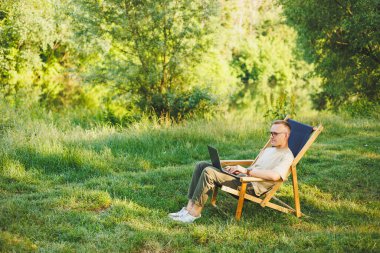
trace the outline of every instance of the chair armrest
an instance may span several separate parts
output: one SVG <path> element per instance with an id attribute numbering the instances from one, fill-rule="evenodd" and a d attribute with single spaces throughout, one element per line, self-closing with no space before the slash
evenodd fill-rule
<path id="1" fill-rule="evenodd" d="M 260 178 L 252 177 L 241 177 L 240 180 L 240 182 L 280 182 L 284 181 L 280 179 L 281 180 L 273 181 Z"/>
<path id="2" fill-rule="evenodd" d="M 222 166 L 226 166 L 230 165 L 228 166 L 240 165 L 244 165 L 248 166 L 252 164 L 255 161 L 253 160 L 221 160 L 221 164 Z"/>

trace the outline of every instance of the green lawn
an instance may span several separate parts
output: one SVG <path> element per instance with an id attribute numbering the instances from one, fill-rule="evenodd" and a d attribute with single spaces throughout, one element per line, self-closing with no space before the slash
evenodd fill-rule
<path id="1" fill-rule="evenodd" d="M 263 118 L 230 116 L 210 122 L 196 121 L 174 126 L 164 126 L 146 121 L 124 129 L 98 125 L 80 124 L 74 120 L 60 120 L 53 117 L 31 121 L 6 112 L 0 122 L 0 251 L 5 252 L 246 252 L 316 252 L 380 252 L 380 125 L 378 120 L 364 119 L 358 120 L 323 114 L 295 118 L 309 124 L 324 123 L 325 129 L 300 163 L 298 170 L 302 211 L 309 217 L 298 218 L 250 203 L 245 205 L 241 222 L 234 221 L 236 200 L 223 192 L 218 195 L 218 210 L 208 204 L 202 214 L 202 218 L 189 225 L 175 223 L 167 218 L 167 212 L 179 210 L 186 202 L 187 187 L 196 161 L 208 159 L 206 144 L 217 146 L 223 159 L 241 159 L 254 157 L 267 139 L 269 125 Z M 281 199 L 292 203 L 292 189 L 290 183 L 286 183 L 279 195 Z"/>

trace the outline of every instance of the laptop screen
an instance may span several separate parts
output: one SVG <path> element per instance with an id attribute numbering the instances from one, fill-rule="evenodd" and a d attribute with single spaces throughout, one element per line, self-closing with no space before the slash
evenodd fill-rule
<path id="1" fill-rule="evenodd" d="M 214 148 L 210 146 L 208 146 L 208 149 L 210 157 L 213 167 L 215 167 L 219 169 L 222 169 L 221 162 L 220 164 L 220 159 L 218 153 L 218 151 Z"/>

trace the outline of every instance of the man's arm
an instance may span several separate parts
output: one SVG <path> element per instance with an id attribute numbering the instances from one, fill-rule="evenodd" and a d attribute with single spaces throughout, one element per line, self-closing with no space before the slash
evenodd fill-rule
<path id="1" fill-rule="evenodd" d="M 271 170 L 256 170 L 252 169 L 254 170 L 249 170 L 247 171 L 247 175 L 272 181 L 277 181 L 281 179 L 281 177 L 279 173 L 275 171 Z"/>
<path id="2" fill-rule="evenodd" d="M 277 181 L 281 179 L 281 177 L 279 173 L 275 171 L 271 170 L 254 170 L 256 169 L 250 170 L 239 165 L 236 166 L 226 166 L 225 169 L 227 170 L 231 173 L 237 174 L 241 173 L 246 174 L 249 176 L 260 178 L 267 180 L 273 181 Z"/>

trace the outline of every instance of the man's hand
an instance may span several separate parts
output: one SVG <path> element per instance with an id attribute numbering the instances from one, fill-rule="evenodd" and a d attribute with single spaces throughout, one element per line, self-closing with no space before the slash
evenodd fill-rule
<path id="1" fill-rule="evenodd" d="M 247 174 L 247 169 L 239 165 L 235 165 L 237 166 L 226 166 L 224 169 L 233 174 L 238 174 L 242 173 L 243 174 Z"/>

